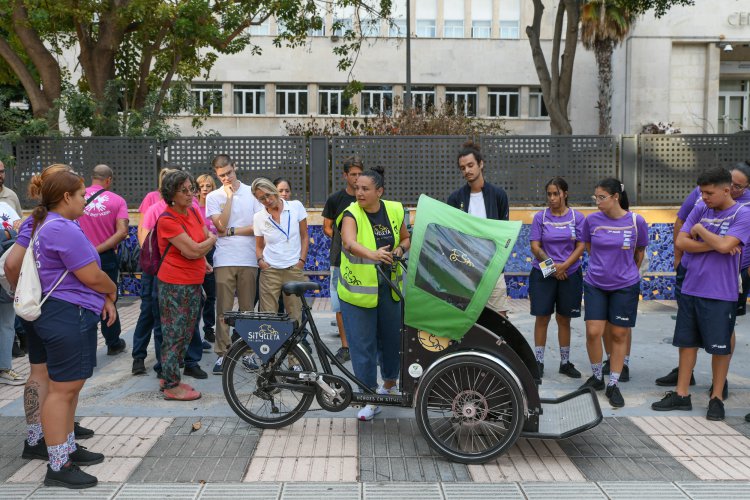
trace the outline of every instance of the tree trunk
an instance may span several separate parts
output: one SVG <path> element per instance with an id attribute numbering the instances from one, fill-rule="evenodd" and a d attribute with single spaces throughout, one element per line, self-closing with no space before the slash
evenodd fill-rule
<path id="1" fill-rule="evenodd" d="M 598 100 L 597 105 L 599 116 L 599 135 L 611 135 L 611 127 L 612 75 L 612 56 L 614 45 L 611 40 L 597 40 L 594 45 L 594 50 L 598 71 Z"/>

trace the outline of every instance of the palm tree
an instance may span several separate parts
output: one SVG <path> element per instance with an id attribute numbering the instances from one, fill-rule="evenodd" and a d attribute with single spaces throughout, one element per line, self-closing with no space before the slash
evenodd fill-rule
<path id="1" fill-rule="evenodd" d="M 634 24 L 637 16 L 619 0 L 589 0 L 582 6 L 580 19 L 581 23 L 581 41 L 585 49 L 594 51 L 598 70 L 598 87 L 599 95 L 597 105 L 599 112 L 599 134 L 608 136 L 611 132 L 612 62 L 612 51 L 623 41 Z"/>

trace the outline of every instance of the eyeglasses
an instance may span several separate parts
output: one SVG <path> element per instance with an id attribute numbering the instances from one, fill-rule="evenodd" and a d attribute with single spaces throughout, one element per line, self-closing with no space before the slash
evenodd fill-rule
<path id="1" fill-rule="evenodd" d="M 743 191 L 748 188 L 749 185 L 741 186 L 737 184 L 733 183 L 731 184 L 731 188 L 737 191 Z"/>
<path id="2" fill-rule="evenodd" d="M 195 187 L 191 187 L 189 188 L 183 188 L 179 190 L 182 194 L 189 195 L 195 194 L 196 193 L 196 189 Z"/>
<path id="3" fill-rule="evenodd" d="M 260 202 L 264 202 L 273 198 L 276 195 L 270 194 L 265 194 L 261 196 L 257 196 L 257 198 Z"/>
<path id="4" fill-rule="evenodd" d="M 590 197 L 594 203 L 600 203 L 613 196 L 615 195 L 594 195 Z"/>

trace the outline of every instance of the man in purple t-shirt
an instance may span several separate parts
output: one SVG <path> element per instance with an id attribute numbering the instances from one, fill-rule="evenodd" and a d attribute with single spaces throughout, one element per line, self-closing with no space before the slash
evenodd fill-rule
<path id="1" fill-rule="evenodd" d="M 684 252 L 690 254 L 690 264 L 687 269 L 678 303 L 678 311 L 673 343 L 679 350 L 678 380 L 676 390 L 668 392 L 663 399 L 651 405 L 655 411 L 692 410 L 689 386 L 691 375 L 696 362 L 698 347 L 712 355 L 713 383 L 707 414 L 708 420 L 724 420 L 722 394 L 731 358 L 731 343 L 736 317 L 736 304 L 739 287 L 739 262 L 741 250 L 750 235 L 750 210 L 735 201 L 730 192 L 732 177 L 728 169 L 714 168 L 702 173 L 698 180 L 704 204 L 698 204 L 689 214 L 677 237 L 676 246 Z"/>
<path id="2" fill-rule="evenodd" d="M 101 267 L 114 283 L 118 283 L 119 261 L 115 250 L 121 241 L 127 238 L 128 233 L 129 219 L 126 201 L 120 196 L 110 191 L 113 180 L 113 170 L 107 165 L 101 164 L 94 167 L 92 171 L 92 185 L 86 188 L 85 194 L 87 202 L 83 215 L 78 220 L 80 226 L 87 238 L 96 249 L 101 260 Z M 104 319 L 101 323 L 101 330 L 106 342 L 108 355 L 114 355 L 123 352 L 126 347 L 125 340 L 120 338 L 121 330 L 119 315 L 116 320 L 110 327 Z"/>

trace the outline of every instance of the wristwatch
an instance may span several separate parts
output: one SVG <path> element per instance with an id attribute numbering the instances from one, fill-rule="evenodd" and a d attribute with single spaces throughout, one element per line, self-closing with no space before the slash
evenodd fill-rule
<path id="1" fill-rule="evenodd" d="M 230 227 L 228 231 L 229 236 L 234 236 L 235 234 L 235 227 Z"/>

